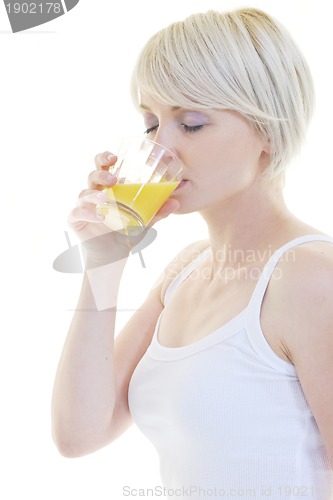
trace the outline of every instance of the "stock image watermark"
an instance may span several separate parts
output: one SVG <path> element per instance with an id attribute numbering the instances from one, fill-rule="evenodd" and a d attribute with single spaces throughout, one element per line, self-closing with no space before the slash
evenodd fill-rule
<path id="1" fill-rule="evenodd" d="M 79 0 L 63 0 L 53 1 L 37 0 L 36 2 L 28 1 L 4 0 L 4 3 L 12 31 L 14 33 L 20 32 L 49 22 L 65 14 L 74 8 L 79 2 Z"/>
<path id="2" fill-rule="evenodd" d="M 280 266 L 276 266 L 272 269 L 264 267 L 272 257 L 277 256 L 275 264 L 292 263 L 296 262 L 296 253 L 294 249 L 290 249 L 278 257 L 271 245 L 262 251 L 255 249 L 233 249 L 230 245 L 226 245 L 214 253 L 214 267 L 202 265 L 193 269 L 188 277 L 189 280 L 210 280 L 213 274 L 226 284 L 232 281 L 241 280 L 249 280 L 258 281 L 261 276 L 266 277 L 272 280 L 279 280 L 283 278 L 283 272 Z M 190 252 L 184 251 L 181 255 L 180 262 L 185 265 L 200 255 L 200 252 L 194 255 Z M 169 279 L 176 278 L 179 272 L 178 268 L 171 269 L 168 272 Z"/>
<path id="3" fill-rule="evenodd" d="M 236 249 L 232 250 L 231 247 L 224 247 L 214 254 L 215 261 L 219 263 L 226 263 L 227 265 L 223 267 L 223 276 L 220 270 L 220 277 L 227 281 L 242 277 L 254 279 L 258 279 L 262 272 L 264 264 L 275 254 L 270 245 L 267 250 L 263 251 L 248 249 L 249 250 Z M 72 245 L 70 239 L 68 232 L 64 231 L 66 241 L 68 248 L 55 258 L 53 265 L 54 270 L 64 273 L 83 273 L 82 254 L 80 250 L 80 245 Z M 156 239 L 157 231 L 153 228 L 149 228 L 146 232 L 142 240 L 131 249 L 132 254 L 138 253 L 142 267 L 146 267 L 142 252 L 147 247 Z M 192 279 L 210 279 L 210 270 L 206 268 L 204 269 L 194 269 L 189 277 Z M 279 258 L 279 262 L 296 262 L 296 255 L 294 250 L 290 249 Z M 194 258 L 199 256 L 200 252 L 194 255 L 190 252 L 183 251 L 181 255 L 181 262 L 186 265 Z M 273 279 L 280 279 L 282 275 L 281 269 L 274 269 L 272 276 Z M 136 239 L 137 235 L 131 236 L 127 234 L 124 238 L 129 240 Z M 112 255 L 107 263 L 114 262 Z M 102 240 L 103 236 L 94 238 L 98 244 L 98 238 Z"/>
<path id="4" fill-rule="evenodd" d="M 143 498 L 201 498 L 275 498 L 293 498 L 297 497 L 302 498 L 310 498 L 314 496 L 314 488 L 306 485 L 277 485 L 279 486 L 264 485 L 261 487 L 228 488 L 226 489 L 219 487 L 204 488 L 198 485 L 189 485 L 176 488 L 168 488 L 161 485 L 157 485 L 149 488 L 135 487 L 125 485 L 122 489 L 122 496 L 130 498 L 140 497 Z"/>
<path id="5" fill-rule="evenodd" d="M 83 273 L 85 269 L 87 274 L 98 311 L 116 307 L 116 296 L 106 292 L 104 285 L 106 276 L 110 276 L 113 271 L 116 275 L 118 271 L 117 263 L 128 258 L 129 254 L 138 254 L 142 268 L 147 268 L 142 251 L 156 239 L 157 231 L 153 228 L 149 228 L 138 234 L 125 234 L 121 231 L 114 231 L 89 239 L 83 244 L 72 245 L 67 230 L 65 234 L 68 248 L 59 254 L 53 262 L 53 270 L 63 273 Z M 227 247 L 219 250 L 214 256 L 216 266 L 214 270 L 211 265 L 198 266 L 191 270 L 188 280 L 210 280 L 213 274 L 226 284 L 233 281 L 244 280 L 258 281 L 261 277 L 271 280 L 279 280 L 283 278 L 283 270 L 278 266 L 265 268 L 266 263 L 275 255 L 274 250 L 270 247 L 261 253 L 257 250 L 250 250 L 233 249 Z M 117 251 L 104 254 L 102 261 L 94 262 L 92 267 L 85 266 L 85 256 L 88 246 L 94 254 L 97 248 L 110 247 L 110 243 L 116 243 Z M 175 267 L 170 266 L 162 272 L 153 287 L 158 287 L 167 278 L 171 280 L 175 279 L 179 273 L 179 261 Z M 277 257 L 275 264 L 283 262 L 295 262 L 296 256 L 294 250 L 290 250 Z M 182 264 L 190 264 L 196 256 L 182 252 L 180 259 Z"/>

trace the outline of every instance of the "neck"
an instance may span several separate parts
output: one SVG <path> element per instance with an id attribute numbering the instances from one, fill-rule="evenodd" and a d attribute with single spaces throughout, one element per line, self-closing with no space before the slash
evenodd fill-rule
<path id="1" fill-rule="evenodd" d="M 220 270 L 225 267 L 234 268 L 245 267 L 252 264 L 255 260 L 260 261 L 267 260 L 268 253 L 274 251 L 285 242 L 286 231 L 291 230 L 291 222 L 294 218 L 285 205 L 281 186 L 271 186 L 259 181 L 245 191 L 234 196 L 219 206 L 210 207 L 200 212 L 207 224 L 212 254 L 214 268 Z M 247 258 L 251 253 L 251 259 Z"/>

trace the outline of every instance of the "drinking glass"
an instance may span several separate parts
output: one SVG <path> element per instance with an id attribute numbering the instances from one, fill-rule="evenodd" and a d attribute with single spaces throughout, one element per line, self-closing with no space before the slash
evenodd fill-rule
<path id="1" fill-rule="evenodd" d="M 162 145 L 146 138 L 138 137 L 122 139 L 116 164 L 110 169 L 111 173 L 117 177 L 117 182 L 113 187 L 104 187 L 107 197 L 107 202 L 97 206 L 97 211 L 105 216 L 104 223 L 113 230 L 125 230 L 129 228 L 144 229 L 149 223 L 161 207 L 180 183 L 183 169 L 181 160 L 172 152 Z"/>

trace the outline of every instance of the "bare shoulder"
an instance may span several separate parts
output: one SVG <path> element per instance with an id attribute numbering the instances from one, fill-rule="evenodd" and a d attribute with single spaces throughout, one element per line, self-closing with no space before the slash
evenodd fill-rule
<path id="1" fill-rule="evenodd" d="M 333 244 L 328 242 L 310 242 L 293 248 L 282 258 L 277 267 L 276 279 L 270 288 L 269 292 L 274 305 L 274 315 L 279 318 L 279 325 L 281 338 L 288 351 L 288 355 L 295 365 L 304 351 L 313 347 L 313 343 L 324 342 L 325 336 L 333 339 Z"/>
<path id="2" fill-rule="evenodd" d="M 283 295 L 288 299 L 288 303 L 292 298 L 292 305 L 297 308 L 307 306 L 311 312 L 312 307 L 318 307 L 319 304 L 324 305 L 324 303 L 332 305 L 333 295 L 333 243 L 319 241 L 317 242 L 312 242 L 297 246 L 288 251 L 288 254 L 282 257 L 277 267 L 279 271 L 276 275 L 280 277 L 276 284 L 276 290 L 280 295 L 281 299 Z"/>
<path id="3" fill-rule="evenodd" d="M 204 251 L 208 248 L 210 244 L 209 240 L 201 240 L 193 243 L 187 246 L 183 249 L 170 261 L 157 281 L 156 285 L 159 289 L 159 291 L 162 303 L 163 303 L 163 298 L 166 290 L 175 277 L 188 265 L 197 257 Z"/>

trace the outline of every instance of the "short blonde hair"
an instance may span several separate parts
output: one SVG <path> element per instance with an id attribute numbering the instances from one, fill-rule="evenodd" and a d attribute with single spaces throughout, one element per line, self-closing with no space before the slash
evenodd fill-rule
<path id="1" fill-rule="evenodd" d="M 249 8 L 223 13 L 210 10 L 206 13 L 194 14 L 183 21 L 174 23 L 152 36 L 141 52 L 133 73 L 131 86 L 134 103 L 139 106 L 140 93 L 146 93 L 161 103 L 179 107 L 225 109 L 237 111 L 251 122 L 271 142 L 272 160 L 266 175 L 271 179 L 284 173 L 286 165 L 299 149 L 313 110 L 314 94 L 312 77 L 304 57 L 286 29 L 278 22 L 261 10 Z"/>

